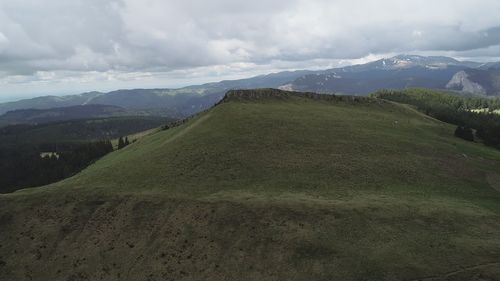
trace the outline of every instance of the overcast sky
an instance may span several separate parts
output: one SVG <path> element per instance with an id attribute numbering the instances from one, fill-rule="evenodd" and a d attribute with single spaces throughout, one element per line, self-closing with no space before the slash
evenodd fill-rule
<path id="1" fill-rule="evenodd" d="M 476 60 L 500 60 L 500 0 L 422 0 L 418 1 L 384 0 L 197 0 L 0 0 L 0 101 L 28 96 L 141 87 L 175 87 L 204 82 L 244 77 L 287 69 L 319 69 L 348 64 L 365 62 L 400 53 L 445 55 Z"/>

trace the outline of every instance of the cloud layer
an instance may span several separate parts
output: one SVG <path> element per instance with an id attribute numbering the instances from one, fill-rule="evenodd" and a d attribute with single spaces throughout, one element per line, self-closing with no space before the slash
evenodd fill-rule
<path id="1" fill-rule="evenodd" d="M 500 2 L 496 0 L 427 0 L 415 1 L 383 0 L 376 1 L 348 0 L 255 0 L 251 1 L 229 0 L 74 0 L 70 1 L 52 0 L 0 0 L 0 83 L 12 91 L 34 81 L 80 83 L 87 83 L 91 88 L 93 80 L 138 81 L 153 77 L 157 83 L 172 84 L 182 74 L 189 78 L 225 76 L 291 67 L 319 67 L 360 58 L 397 53 L 435 53 L 471 57 L 480 56 L 484 59 L 500 56 Z"/>

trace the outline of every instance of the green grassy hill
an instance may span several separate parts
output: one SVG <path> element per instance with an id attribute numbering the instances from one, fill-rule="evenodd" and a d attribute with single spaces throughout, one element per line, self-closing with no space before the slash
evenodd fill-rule
<path id="1" fill-rule="evenodd" d="M 379 99 L 325 96 L 269 90 L 231 91 L 220 104 L 178 127 L 148 135 L 119 151 L 111 153 L 76 176 L 53 185 L 0 196 L 0 275 L 14 280 L 500 280 L 500 151 L 453 137 L 455 127 L 428 117 L 406 106 Z"/>

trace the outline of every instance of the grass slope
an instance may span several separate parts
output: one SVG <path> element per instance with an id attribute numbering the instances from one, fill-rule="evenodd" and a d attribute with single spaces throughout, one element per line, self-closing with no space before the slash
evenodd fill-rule
<path id="1" fill-rule="evenodd" d="M 496 181 L 500 165 L 500 152 L 479 144 L 469 143 L 453 137 L 454 127 L 427 117 L 406 106 L 370 98 L 333 97 L 268 90 L 230 92 L 221 104 L 178 127 L 146 136 L 127 147 L 105 157 L 76 176 L 51 186 L 0 196 L 0 274 L 14 280 L 176 280 L 417 280 L 500 280 L 500 195 Z"/>

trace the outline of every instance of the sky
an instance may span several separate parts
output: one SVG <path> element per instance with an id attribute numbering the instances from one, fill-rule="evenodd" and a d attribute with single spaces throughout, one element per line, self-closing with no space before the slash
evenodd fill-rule
<path id="1" fill-rule="evenodd" d="M 500 0 L 422 0 L 418 1 L 388 0 L 209 0 L 0 0 L 0 102 L 27 97 L 51 94 L 62 95 L 96 90 L 107 91 L 124 88 L 172 88 L 226 79 L 235 79 L 285 70 L 306 69 L 321 69 L 366 62 L 399 54 L 446 55 L 461 59 L 480 61 L 500 61 Z"/>

